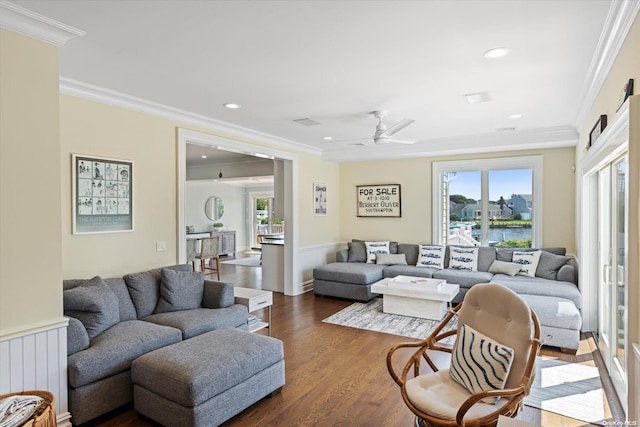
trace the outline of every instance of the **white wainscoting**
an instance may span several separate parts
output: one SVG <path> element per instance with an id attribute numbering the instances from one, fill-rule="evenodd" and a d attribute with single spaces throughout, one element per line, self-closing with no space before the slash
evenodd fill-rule
<path id="1" fill-rule="evenodd" d="M 335 253 L 340 250 L 347 249 L 346 243 L 336 242 L 338 243 L 332 243 L 302 248 L 298 250 L 297 261 L 301 267 L 300 270 L 301 276 L 297 282 L 294 294 L 296 295 L 313 290 L 313 268 L 335 261 Z"/>
<path id="2" fill-rule="evenodd" d="M 47 390 L 54 394 L 56 401 L 57 426 L 62 427 L 71 426 L 70 420 L 71 416 L 68 411 L 67 370 L 67 318 L 54 323 L 0 337 L 0 394 L 31 390 Z"/>

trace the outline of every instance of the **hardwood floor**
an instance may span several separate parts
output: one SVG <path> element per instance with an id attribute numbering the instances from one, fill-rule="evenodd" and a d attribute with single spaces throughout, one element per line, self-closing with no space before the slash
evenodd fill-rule
<path id="1" fill-rule="evenodd" d="M 226 423 L 223 427 L 266 426 L 282 427 L 297 426 L 391 426 L 413 426 L 414 417 L 404 404 L 397 387 L 388 374 L 385 363 L 387 351 L 392 345 L 409 339 L 392 335 L 323 323 L 323 319 L 349 305 L 352 301 L 315 297 L 311 292 L 291 298 L 275 293 L 272 315 L 272 335 L 283 341 L 285 350 L 286 384 L 279 395 L 262 400 Z M 580 421 L 526 406 L 518 418 L 536 425 L 570 427 L 589 425 Z M 121 426 L 140 427 L 157 425 L 128 407 L 105 416 L 90 425 L 105 427 Z M 236 286 L 259 287 L 260 268 L 255 268 L 221 264 L 222 280 L 233 282 Z M 570 355 L 546 348 L 542 349 L 544 355 L 567 361 L 593 365 L 599 362 L 592 337 L 584 336 L 577 355 Z M 613 420 L 622 420 L 620 407 L 610 387 L 605 384 L 608 401 L 607 409 Z"/>

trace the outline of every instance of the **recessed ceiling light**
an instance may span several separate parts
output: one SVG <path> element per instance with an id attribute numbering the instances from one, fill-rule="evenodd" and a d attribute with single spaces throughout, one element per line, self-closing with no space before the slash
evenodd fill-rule
<path id="1" fill-rule="evenodd" d="M 493 59 L 500 58 L 506 56 L 509 52 L 509 50 L 505 48 L 499 47 L 501 48 L 496 48 L 489 50 L 484 53 L 484 57 L 487 59 Z"/>
<path id="2" fill-rule="evenodd" d="M 480 93 L 465 94 L 464 96 L 467 101 L 469 104 L 473 104 L 492 101 L 488 93 L 486 92 L 478 92 Z"/>
<path id="3" fill-rule="evenodd" d="M 207 155 L 202 155 L 201 158 L 206 159 L 207 157 Z"/>
<path id="4" fill-rule="evenodd" d="M 511 114 L 513 115 L 509 115 L 508 118 L 513 119 L 517 119 L 522 117 L 522 114 Z"/>
<path id="5" fill-rule="evenodd" d="M 326 136 L 321 139 L 328 141 L 333 139 L 334 138 L 330 136 Z"/>
<path id="6" fill-rule="evenodd" d="M 239 104 L 233 103 L 227 103 L 223 104 L 224 107 L 230 109 L 239 109 L 241 106 Z"/>

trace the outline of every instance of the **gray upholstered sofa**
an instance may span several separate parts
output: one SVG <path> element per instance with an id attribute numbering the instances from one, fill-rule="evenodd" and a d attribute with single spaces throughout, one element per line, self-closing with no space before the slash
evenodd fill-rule
<path id="1" fill-rule="evenodd" d="M 453 302 L 461 302 L 469 288 L 478 283 L 496 283 L 504 285 L 519 294 L 536 312 L 540 320 L 543 337 L 549 337 L 545 344 L 573 351 L 577 350 L 580 338 L 582 297 L 577 285 L 577 266 L 574 258 L 566 256 L 565 248 L 542 248 L 539 262 L 535 277 L 490 272 L 495 261 L 508 263 L 512 261 L 513 251 L 534 251 L 538 249 L 525 249 L 482 247 L 478 248 L 477 271 L 465 271 L 449 268 L 449 257 L 450 247 L 447 245 L 443 269 L 417 266 L 419 255 L 419 245 L 390 242 L 390 254 L 403 254 L 407 264 L 394 263 L 384 264 L 366 263 L 366 253 L 363 241 L 354 240 L 348 243 L 348 249 L 336 252 L 336 262 L 314 268 L 314 293 L 319 296 L 331 296 L 362 301 L 368 301 L 379 295 L 371 292 L 371 285 L 384 278 L 390 278 L 402 275 L 444 279 L 449 283 L 460 285 L 460 292 Z"/>
<path id="2" fill-rule="evenodd" d="M 64 308 L 69 324 L 67 336 L 68 354 L 69 407 L 74 424 L 81 424 L 132 401 L 133 397 L 133 385 L 131 379 L 131 364 L 137 358 L 150 352 L 204 333 L 226 327 L 247 329 L 248 312 L 246 306 L 234 304 L 233 284 L 205 280 L 201 273 L 191 272 L 191 265 L 178 265 L 171 267 L 126 275 L 122 278 L 102 279 L 98 276 L 88 280 L 65 280 L 63 284 Z M 192 280 L 202 285 L 193 285 Z"/>

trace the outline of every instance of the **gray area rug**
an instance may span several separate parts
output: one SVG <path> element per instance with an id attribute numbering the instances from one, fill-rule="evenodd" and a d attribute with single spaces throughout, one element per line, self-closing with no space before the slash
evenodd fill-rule
<path id="1" fill-rule="evenodd" d="M 335 314 L 323 320 L 323 322 L 360 329 L 364 329 L 412 338 L 423 339 L 427 337 L 439 323 L 439 321 L 418 318 L 393 314 L 387 314 L 382 311 L 382 298 L 376 298 L 367 303 L 354 303 Z M 445 330 L 454 329 L 457 325 L 457 317 L 454 317 Z M 453 344 L 453 340 L 448 338 L 449 342 L 443 341 L 443 343 Z"/>
<path id="2" fill-rule="evenodd" d="M 524 400 L 526 405 L 590 423 L 603 425 L 605 420 L 605 397 L 597 367 L 538 357 L 536 364 L 536 374 L 533 386 L 529 395 Z"/>
<path id="3" fill-rule="evenodd" d="M 233 260 L 225 261 L 220 262 L 223 264 L 229 264 L 241 266 L 252 267 L 261 267 L 261 260 L 259 256 L 250 256 L 252 257 L 241 258 Z"/>

